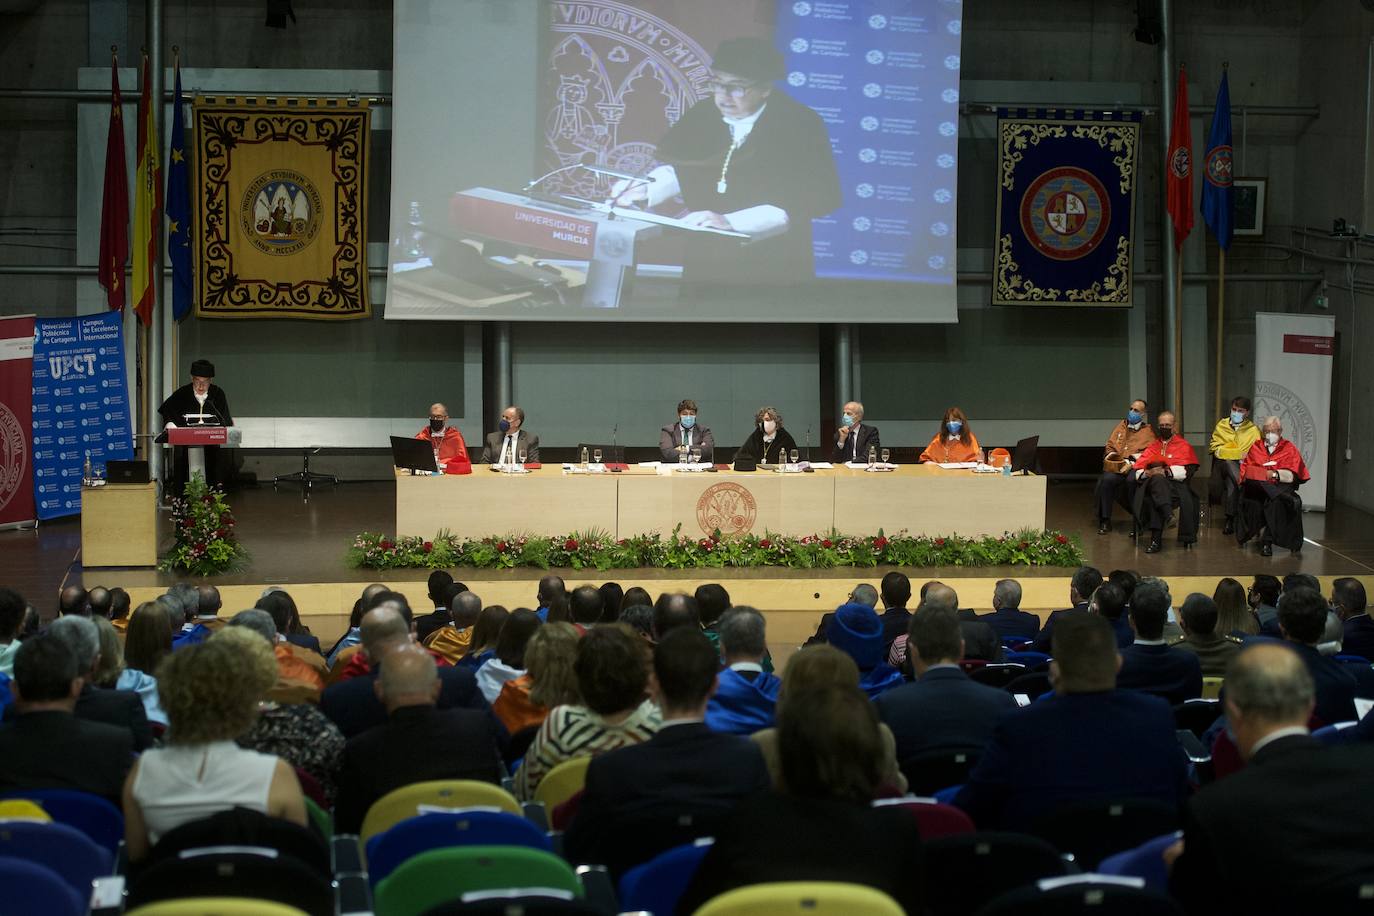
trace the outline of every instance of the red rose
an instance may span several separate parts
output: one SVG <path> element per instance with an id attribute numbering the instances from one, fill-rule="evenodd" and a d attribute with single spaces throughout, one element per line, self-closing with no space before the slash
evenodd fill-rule
<path id="1" fill-rule="evenodd" d="M 1061 534 L 1056 536 L 1056 541 L 1061 545 L 1068 544 L 1068 538 Z"/>
<path id="2" fill-rule="evenodd" d="M 564 548 L 567 552 L 572 552 L 577 550 L 579 546 L 578 542 L 574 538 L 569 538 L 565 541 Z"/>
<path id="3" fill-rule="evenodd" d="M 759 544 L 760 547 L 765 549 L 770 548 L 772 544 L 771 540 L 765 538 L 760 541 Z"/>
<path id="4" fill-rule="evenodd" d="M 877 550 L 881 551 L 889 544 L 888 539 L 882 536 L 876 537 L 873 542 L 873 547 Z"/>
<path id="5" fill-rule="evenodd" d="M 711 539 L 707 538 L 704 538 L 699 541 L 699 546 L 704 549 L 709 550 L 713 548 L 713 543 Z"/>
<path id="6" fill-rule="evenodd" d="M 828 549 L 833 547 L 832 541 L 828 539 L 824 539 L 820 542 L 822 547 Z"/>
<path id="7" fill-rule="evenodd" d="M 433 543 L 428 541 L 424 541 L 422 545 L 422 550 L 426 553 L 432 552 L 433 548 Z"/>
<path id="8" fill-rule="evenodd" d="M 495 546 L 498 552 L 505 552 L 508 548 L 509 545 L 504 541 L 498 541 Z"/>
<path id="9" fill-rule="evenodd" d="M 388 540 L 384 539 L 379 542 L 379 547 L 384 550 L 389 550 L 393 548 L 393 543 Z"/>
<path id="10" fill-rule="evenodd" d="M 627 539 L 623 538 L 617 540 L 617 546 L 623 546 L 627 543 Z"/>
<path id="11" fill-rule="evenodd" d="M 216 529 L 215 537 L 220 538 L 226 538 L 227 532 L 224 528 Z"/>
<path id="12" fill-rule="evenodd" d="M 1020 549 L 1025 549 L 1029 546 L 1027 541 L 1023 540 L 1019 542 Z"/>
<path id="13" fill-rule="evenodd" d="M 936 538 L 934 542 L 935 546 L 939 547 L 943 547 L 947 541 L 942 537 L 940 538 Z"/>

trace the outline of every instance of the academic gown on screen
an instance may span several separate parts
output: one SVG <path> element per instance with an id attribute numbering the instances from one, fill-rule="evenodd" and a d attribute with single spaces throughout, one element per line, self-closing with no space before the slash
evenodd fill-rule
<path id="1" fill-rule="evenodd" d="M 656 148 L 659 160 L 674 167 L 685 204 L 690 211 L 707 210 L 726 214 L 756 206 L 773 205 L 787 212 L 788 226 L 783 233 L 742 246 L 739 240 L 689 232 L 684 267 L 684 284 L 793 285 L 815 278 L 811 219 L 827 215 L 842 203 L 838 177 L 827 129 L 817 113 L 775 87 L 744 143 L 730 157 L 724 194 L 717 191 L 722 169 L 733 138 L 713 100 L 708 99 L 695 104 L 670 128 Z"/>
<path id="2" fill-rule="evenodd" d="M 171 422 L 177 426 L 195 425 L 186 419 L 185 414 L 211 414 L 215 418 L 204 421 L 208 425 L 233 426 L 233 420 L 223 389 L 213 384 L 209 386 L 206 400 L 203 408 L 195 396 L 192 384 L 188 383 L 178 388 L 163 402 L 158 411 L 163 423 Z M 227 456 L 223 456 L 221 446 L 205 446 L 206 483 L 211 485 L 224 483 L 227 478 Z M 184 485 L 189 478 L 187 446 L 174 446 L 173 474 L 171 480 L 174 495 L 179 496 Z"/>

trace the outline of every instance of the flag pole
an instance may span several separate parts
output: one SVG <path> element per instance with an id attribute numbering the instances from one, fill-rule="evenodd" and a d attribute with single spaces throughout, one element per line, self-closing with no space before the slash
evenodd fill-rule
<path id="1" fill-rule="evenodd" d="M 1215 368 L 1214 416 L 1221 416 L 1222 404 L 1222 364 L 1224 349 L 1224 321 L 1225 299 L 1226 249 L 1219 249 L 1219 266 L 1218 297 Z"/>
<path id="2" fill-rule="evenodd" d="M 1183 267 L 1182 258 L 1178 257 L 1176 263 L 1177 267 L 1175 280 L 1174 323 L 1174 361 L 1173 359 L 1175 403 L 1172 407 L 1179 431 L 1183 429 L 1183 408 L 1184 394 L 1182 376 L 1183 334 L 1182 330 L 1183 318 Z"/>

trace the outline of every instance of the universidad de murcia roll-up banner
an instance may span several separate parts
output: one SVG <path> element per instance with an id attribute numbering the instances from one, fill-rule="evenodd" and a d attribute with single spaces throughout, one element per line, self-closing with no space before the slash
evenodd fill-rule
<path id="1" fill-rule="evenodd" d="M 81 512 L 81 483 L 84 461 L 89 454 L 93 468 L 102 469 L 107 460 L 133 458 L 131 411 L 125 379 L 122 315 L 118 311 L 83 317 L 38 320 L 35 330 L 32 373 L 34 490 L 39 521 Z"/>
<path id="2" fill-rule="evenodd" d="M 1277 416 L 1283 424 L 1283 435 L 1297 446 L 1312 477 L 1300 490 L 1304 509 L 1324 509 L 1326 505 L 1332 372 L 1335 349 L 1335 319 L 1329 316 L 1268 313 L 1258 313 L 1256 317 L 1256 380 L 1252 415 L 1258 424 L 1267 416 Z"/>
<path id="3" fill-rule="evenodd" d="M 31 452 L 31 417 L 32 359 L 34 336 L 34 315 L 0 318 L 0 527 L 11 527 L 35 520 Z"/>

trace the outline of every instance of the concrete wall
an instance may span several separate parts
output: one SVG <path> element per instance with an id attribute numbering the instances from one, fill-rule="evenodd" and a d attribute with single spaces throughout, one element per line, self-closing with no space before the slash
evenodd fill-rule
<path id="1" fill-rule="evenodd" d="M 1262 241 L 1238 241 L 1228 257 L 1227 273 L 1323 271 L 1342 340 L 1332 429 L 1335 497 L 1374 509 L 1374 483 L 1343 459 L 1351 404 L 1355 429 L 1369 428 L 1374 370 L 1352 348 L 1370 339 L 1370 326 L 1352 323 L 1365 292 L 1336 289 L 1351 284 L 1344 265 L 1319 263 L 1293 247 L 1343 256 L 1345 245 L 1295 235 L 1292 226 L 1327 227 L 1336 215 L 1364 225 L 1372 212 L 1365 139 L 1371 16 L 1352 0 L 1176 0 L 1175 60 L 1189 64 L 1192 104 L 1211 105 L 1223 61 L 1230 61 L 1237 172 L 1269 178 L 1268 230 Z M 927 436 L 935 404 L 958 399 L 1000 434 L 1028 425 L 1058 445 L 1099 442 L 1099 425 L 1118 415 L 1125 392 L 1145 391 L 1159 402 L 1164 355 L 1158 286 L 1143 286 L 1130 317 L 1094 316 L 1070 331 L 1060 311 L 1027 315 L 986 310 L 987 287 L 970 284 L 960 289 L 961 325 L 941 330 L 946 353 L 958 353 L 968 371 L 950 379 L 950 366 L 921 361 L 922 347 L 893 346 L 914 329 L 867 329 L 859 336 L 858 389 L 871 395 L 903 377 L 912 392 L 882 390 L 891 416 L 870 416 L 913 442 Z M 665 326 L 627 336 L 553 326 L 519 325 L 512 330 L 517 396 L 552 444 L 571 444 L 582 422 L 599 427 L 622 419 L 622 442 L 648 442 L 680 392 L 709 402 L 714 426 L 732 438 L 742 437 L 753 405 L 774 399 L 790 412 L 789 425 L 831 422 L 820 333 L 814 328 L 782 330 Z M 1133 40 L 1134 3 L 1093 0 L 980 0 L 966 5 L 963 60 L 964 100 L 1075 103 L 1157 101 L 1160 77 L 1155 49 Z M 393 51 L 390 5 L 366 0 L 294 0 L 299 23 L 283 31 L 264 28 L 262 0 L 189 0 L 166 4 L 166 42 L 180 45 L 187 67 L 271 71 L 318 69 L 390 71 Z M 78 146 L 76 103 L 0 100 L 0 263 L 74 264 L 76 219 L 99 221 L 77 199 Z M 0 86 L 74 88 L 78 67 L 104 65 L 110 42 L 137 48 L 143 33 L 143 3 L 126 0 L 47 0 L 31 13 L 0 15 Z M 1253 313 L 1314 308 L 1316 283 L 1227 284 L 1223 395 L 1249 390 L 1253 380 Z M 959 245 L 962 269 L 984 268 L 991 231 L 990 118 L 961 118 Z M 1185 295 L 1185 426 L 1192 435 L 1211 425 L 1217 290 L 1214 285 L 1190 287 Z M 1160 125 L 1156 115 L 1144 119 L 1137 272 L 1159 269 Z M 79 295 L 72 279 L 0 277 L 0 311 L 72 314 Z M 1058 354 L 1085 352 L 1082 371 L 1017 372 L 1013 399 L 993 355 L 1022 363 L 1027 340 Z M 344 342 L 322 342 L 312 359 L 365 362 L 372 374 L 397 361 L 397 355 Z M 1215 271 L 1216 253 L 1200 224 L 1183 250 L 1188 271 Z M 1320 118 L 1240 116 L 1246 105 L 1320 105 Z M 480 376 L 465 366 L 465 402 L 481 404 Z M 499 66 L 503 49 L 485 41 L 473 50 Z M 214 341 L 212 326 L 186 331 L 200 348 Z M 1197 155 L 1205 144 L 1207 117 L 1192 121 Z M 588 387 L 572 393 L 563 382 L 586 374 Z M 373 220 L 373 243 L 385 243 L 385 223 Z M 338 413 L 351 395 L 341 390 L 338 403 L 314 415 Z M 461 330 L 464 352 L 480 328 Z M 494 4 L 527 4 L 536 0 L 489 0 Z M 1369 267 L 1356 268 L 1356 288 Z"/>

